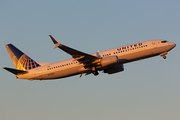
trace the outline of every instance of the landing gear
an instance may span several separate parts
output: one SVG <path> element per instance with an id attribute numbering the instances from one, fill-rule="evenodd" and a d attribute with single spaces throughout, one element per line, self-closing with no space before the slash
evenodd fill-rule
<path id="1" fill-rule="evenodd" d="M 164 56 L 162 57 L 165 59 L 168 57 Z"/>
<path id="2" fill-rule="evenodd" d="M 98 70 L 97 72 L 96 67 L 92 67 L 92 72 L 95 76 L 99 75 Z"/>
<path id="3" fill-rule="evenodd" d="M 93 72 L 93 74 L 96 76 L 100 74 L 96 71 L 97 72 Z"/>
<path id="4" fill-rule="evenodd" d="M 163 53 L 161 53 L 160 56 L 162 56 L 165 60 L 167 57 L 165 56 L 169 53 L 165 52 Z"/>

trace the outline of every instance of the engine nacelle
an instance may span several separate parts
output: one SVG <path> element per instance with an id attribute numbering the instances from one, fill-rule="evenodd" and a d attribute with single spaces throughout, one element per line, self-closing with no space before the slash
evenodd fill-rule
<path id="1" fill-rule="evenodd" d="M 108 56 L 110 57 L 106 57 L 101 60 L 101 64 L 103 67 L 111 65 L 117 64 L 119 61 L 117 56 Z"/>
<path id="2" fill-rule="evenodd" d="M 104 70 L 104 73 L 113 74 L 115 73 L 124 71 L 124 67 L 123 64 L 121 64 L 116 66 L 115 66 Z"/>

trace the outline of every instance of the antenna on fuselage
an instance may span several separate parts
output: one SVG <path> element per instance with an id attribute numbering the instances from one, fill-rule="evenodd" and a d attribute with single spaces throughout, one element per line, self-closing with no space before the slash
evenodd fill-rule
<path id="1" fill-rule="evenodd" d="M 96 56 L 101 58 L 101 54 L 100 56 L 99 51 L 100 53 L 99 49 L 97 53 L 96 51 Z"/>

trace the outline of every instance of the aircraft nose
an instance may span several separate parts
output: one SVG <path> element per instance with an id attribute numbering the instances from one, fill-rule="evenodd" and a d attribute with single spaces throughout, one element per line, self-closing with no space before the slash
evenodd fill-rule
<path id="1" fill-rule="evenodd" d="M 171 41 L 169 45 L 173 48 L 177 45 L 175 43 L 171 43 Z"/>

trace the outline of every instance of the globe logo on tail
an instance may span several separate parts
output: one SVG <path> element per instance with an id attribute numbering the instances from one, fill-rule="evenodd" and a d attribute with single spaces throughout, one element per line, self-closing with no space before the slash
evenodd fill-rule
<path id="1" fill-rule="evenodd" d="M 17 63 L 17 69 L 22 70 L 29 70 L 40 66 L 40 65 L 30 58 L 25 54 L 23 54 L 20 58 Z"/>

